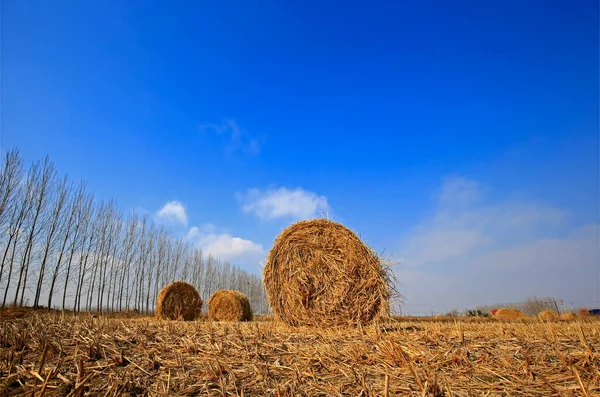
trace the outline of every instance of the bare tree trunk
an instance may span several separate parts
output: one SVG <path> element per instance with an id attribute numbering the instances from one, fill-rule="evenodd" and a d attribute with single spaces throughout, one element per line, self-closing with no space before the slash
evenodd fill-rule
<path id="1" fill-rule="evenodd" d="M 88 222 L 92 203 L 91 197 L 86 198 L 85 189 L 85 185 L 81 184 L 71 204 L 71 213 L 66 230 L 65 236 L 52 278 L 48 300 L 48 309 L 52 305 L 53 294 L 59 271 L 60 264 L 63 256 L 66 251 L 67 242 L 69 242 L 69 257 L 68 257 L 64 284 L 61 309 L 65 310 L 67 290 L 70 278 L 72 261 L 77 247 L 78 240 L 82 226 Z"/>
<path id="2" fill-rule="evenodd" d="M 146 244 L 147 222 L 147 217 L 144 216 L 141 221 L 141 233 L 137 245 L 139 253 L 138 260 L 136 261 L 137 267 L 135 274 L 134 302 L 134 309 L 139 310 L 140 287 L 142 283 L 143 277 L 143 266 L 146 259 Z"/>
<path id="3" fill-rule="evenodd" d="M 123 262 L 120 276 L 119 291 L 119 311 L 123 311 L 123 303 L 124 297 L 128 302 L 128 294 L 129 272 L 130 265 L 135 253 L 134 249 L 138 226 L 138 219 L 134 212 L 127 220 L 127 230 L 125 238 L 125 246 L 123 254 Z M 126 309 L 128 309 L 127 301 L 126 303 Z"/>
<path id="4" fill-rule="evenodd" d="M 92 248 L 95 243 L 96 233 L 96 228 L 94 224 L 94 219 L 95 211 L 92 211 L 91 217 L 86 232 L 87 246 L 83 255 L 80 255 L 78 277 L 75 296 L 74 309 L 79 313 L 81 309 L 81 301 L 83 290 L 84 281 L 86 276 L 88 259 L 91 252 Z"/>
<path id="5" fill-rule="evenodd" d="M 9 272 L 7 280 L 10 281 L 13 269 L 14 265 L 13 267 L 16 252 L 16 248 L 18 240 L 18 236 L 19 234 L 17 230 L 17 234 L 16 237 L 13 242 L 13 245 L 11 257 L 10 261 Z M 9 289 L 9 285 L 8 282 L 4 293 L 2 305 L 2 308 L 4 308 L 6 304 L 7 296 Z"/>
<path id="6" fill-rule="evenodd" d="M 38 173 L 39 167 L 33 166 L 30 176 L 34 179 L 36 198 L 36 204 L 32 222 L 29 231 L 25 253 L 21 264 L 14 303 L 16 305 L 19 293 L 19 289 L 21 286 L 21 295 L 19 303 L 22 307 L 26 287 L 33 248 L 38 232 L 38 222 L 47 204 L 47 199 L 48 191 L 51 181 L 55 174 L 54 166 L 47 156 L 43 164 L 42 172 Z"/>
<path id="7" fill-rule="evenodd" d="M 1 275 L 3 274 L 8 252 L 12 243 L 12 252 L 9 264 L 9 272 L 7 277 L 2 306 L 5 307 L 8 293 L 10 288 L 15 261 L 16 249 L 25 222 L 29 216 L 32 207 L 35 194 L 35 178 L 31 177 L 31 171 L 25 186 L 18 185 L 15 193 L 13 196 L 14 201 L 8 227 L 8 232 L 9 236 L 0 267 L 0 281 L 2 280 Z M 21 177 L 22 173 L 17 176 Z"/>
<path id="8" fill-rule="evenodd" d="M 117 240 L 113 245 L 112 253 L 111 251 L 110 255 L 111 259 L 111 263 L 109 273 L 108 287 L 106 303 L 107 303 L 107 308 L 110 308 L 111 311 L 114 311 L 114 285 L 116 278 L 116 271 L 117 253 L 117 249 L 121 242 Z M 114 237 L 115 239 L 119 239 L 121 236 L 122 221 L 120 219 L 119 221 L 116 233 Z"/>
<path id="9" fill-rule="evenodd" d="M 100 244 L 94 255 L 92 279 L 87 291 L 86 310 L 91 310 L 93 304 L 94 294 L 96 288 L 97 278 L 101 276 L 101 269 L 105 247 L 107 242 L 107 234 L 109 219 L 109 209 L 107 203 L 102 203 L 98 215 L 98 221 Z M 100 290 L 100 286 L 98 286 L 98 290 Z M 99 296 L 98 298 L 98 306 L 99 304 Z"/>
<path id="10" fill-rule="evenodd" d="M 102 312 L 104 305 L 104 296 L 106 288 L 107 277 L 107 273 L 109 258 L 113 264 L 115 259 L 110 259 L 110 255 L 113 250 L 113 245 L 117 243 L 115 234 L 120 230 L 120 226 L 121 220 L 117 216 L 114 202 L 110 202 L 109 205 L 106 222 L 108 223 L 106 252 L 103 255 L 101 279 L 98 291 L 98 310 Z"/>
<path id="11" fill-rule="evenodd" d="M 8 228 L 8 239 L 6 247 L 4 251 L 0 268 L 0 281 L 1 281 L 9 249 L 14 239 L 14 247 L 17 243 L 23 223 L 30 209 L 32 203 L 30 199 L 31 195 L 26 192 L 20 192 L 23 194 L 18 194 L 15 196 L 15 200 L 22 200 L 20 207 L 16 202 L 15 204 Z M 10 283 L 14 262 L 11 258 L 10 265 L 9 277 L 8 275 L 6 290 L 8 290 Z M 14 259 L 14 248 L 12 258 Z"/>
<path id="12" fill-rule="evenodd" d="M 47 307 L 50 311 L 52 302 L 55 285 L 59 272 L 62 259 L 65 253 L 66 253 L 67 245 L 73 231 L 72 227 L 75 219 L 78 205 L 76 201 L 71 202 L 70 215 L 66 225 L 65 226 L 64 234 L 58 257 L 53 271 L 51 276 L 50 287 L 48 298 Z M 78 225 L 75 225 L 75 233 L 77 233 Z M 64 311 L 64 303 L 62 308 Z"/>
<path id="13" fill-rule="evenodd" d="M 69 193 L 70 189 L 67 184 L 67 179 L 66 176 L 58 187 L 58 195 L 55 200 L 46 238 L 43 257 L 38 274 L 38 279 L 34 298 L 33 307 L 38 309 L 45 274 L 47 261 L 56 239 L 55 237 L 57 232 L 60 231 L 63 226 L 61 222 L 64 222 L 63 209 Z"/>
<path id="14" fill-rule="evenodd" d="M 148 234 L 148 264 L 146 265 L 147 271 L 146 270 L 147 277 L 146 294 L 145 299 L 144 312 L 149 313 L 150 297 L 152 289 L 152 281 L 156 264 L 155 256 L 156 252 L 156 231 L 152 225 L 150 231 Z"/>
<path id="15" fill-rule="evenodd" d="M 160 230 L 158 238 L 158 243 L 157 258 L 156 260 L 157 264 L 156 269 L 154 289 L 153 298 L 153 302 L 157 302 L 156 301 L 158 295 L 159 287 L 163 277 L 162 273 L 164 268 L 165 252 L 167 248 L 168 238 L 169 238 L 167 234 L 164 230 Z"/>

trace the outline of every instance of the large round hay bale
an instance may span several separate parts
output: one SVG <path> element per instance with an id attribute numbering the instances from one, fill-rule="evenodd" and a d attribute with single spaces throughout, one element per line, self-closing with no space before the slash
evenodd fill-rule
<path id="1" fill-rule="evenodd" d="M 208 315 L 210 319 L 217 321 L 251 321 L 253 316 L 248 298 L 246 295 L 238 291 L 228 290 L 221 290 L 214 293 L 210 298 L 208 302 Z"/>
<path id="2" fill-rule="evenodd" d="M 501 320 L 517 320 L 527 318 L 527 317 L 524 313 L 517 309 L 509 308 L 502 308 L 498 310 L 497 310 L 495 314 L 494 313 L 494 318 Z"/>
<path id="3" fill-rule="evenodd" d="M 578 320 L 580 318 L 576 313 L 570 312 L 564 312 L 566 313 L 562 313 L 560 317 L 561 320 L 570 321 Z"/>
<path id="4" fill-rule="evenodd" d="M 559 319 L 561 317 L 554 311 L 550 310 L 546 310 L 539 313 L 538 316 L 539 319 L 545 321 L 555 321 Z"/>
<path id="5" fill-rule="evenodd" d="M 203 302 L 199 294 L 193 286 L 184 282 L 177 281 L 168 285 L 161 290 L 158 296 L 156 306 L 156 315 L 158 318 L 175 320 L 180 319 L 187 321 L 195 320 L 200 315 Z"/>
<path id="6" fill-rule="evenodd" d="M 388 300 L 391 294 L 388 271 L 374 251 L 361 242 L 356 234 L 339 223 L 323 219 L 317 219 L 297 222 L 283 230 L 276 239 L 263 270 L 263 279 L 271 307 L 276 317 L 292 326 L 305 325 L 332 326 L 367 324 L 381 316 L 388 315 L 389 307 Z"/>

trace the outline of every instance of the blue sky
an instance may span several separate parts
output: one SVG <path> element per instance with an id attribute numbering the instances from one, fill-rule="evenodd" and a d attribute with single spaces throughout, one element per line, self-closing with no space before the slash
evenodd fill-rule
<path id="1" fill-rule="evenodd" d="M 589 306 L 600 305 L 598 112 L 598 5 L 595 1 L 415 2 L 346 2 L 342 8 L 333 2 L 219 2 L 212 4 L 147 2 L 3 1 L 1 6 L 2 150 L 18 146 L 28 161 L 50 154 L 62 172 L 86 181 L 99 198 L 115 197 L 125 212 L 134 208 L 154 215 L 157 221 L 170 223 L 175 233 L 256 273 L 277 232 L 295 220 L 326 214 L 354 229 L 376 249 L 392 256 L 408 312 L 423 313 L 488 303 L 520 300 L 530 295 L 553 295 Z"/>

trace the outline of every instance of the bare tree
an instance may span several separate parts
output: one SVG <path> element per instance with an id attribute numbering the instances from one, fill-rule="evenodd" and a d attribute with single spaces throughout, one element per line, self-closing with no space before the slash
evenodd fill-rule
<path id="1" fill-rule="evenodd" d="M 87 275 L 88 263 L 90 256 L 97 242 L 96 240 L 97 228 L 95 225 L 95 217 L 98 209 L 91 209 L 90 218 L 86 225 L 81 255 L 79 255 L 78 272 L 77 282 L 75 294 L 74 308 L 78 313 L 81 309 L 81 303 L 85 279 Z"/>
<path id="2" fill-rule="evenodd" d="M 17 203 L 14 197 L 23 174 L 23 163 L 21 158 L 17 149 L 14 149 L 6 153 L 0 172 L 0 225 L 5 225 L 7 214 L 10 210 L 10 207 Z"/>
<path id="3" fill-rule="evenodd" d="M 105 250 L 101 252 L 101 262 L 100 260 L 101 267 L 100 280 L 98 288 L 97 310 L 102 311 L 103 307 L 105 290 L 106 289 L 108 264 L 110 262 L 114 268 L 114 256 L 112 259 L 110 254 L 114 251 L 114 247 L 118 242 L 122 225 L 122 221 L 116 209 L 116 204 L 114 201 L 110 201 L 107 208 L 107 214 L 106 214 L 108 226 L 106 234 L 106 242 Z"/>
<path id="4" fill-rule="evenodd" d="M 56 242 L 57 237 L 62 230 L 61 230 L 64 224 L 63 209 L 67 200 L 68 195 L 71 190 L 66 177 L 59 183 L 57 193 L 53 203 L 51 216 L 48 224 L 45 229 L 46 233 L 43 251 L 43 256 L 38 273 L 38 279 L 33 304 L 34 309 L 38 307 L 43 285 L 47 262 Z"/>
<path id="5" fill-rule="evenodd" d="M 11 151 L 6 155 L 2 170 L 1 183 L 0 203 L 2 212 L 1 217 L 2 219 L 6 218 L 7 225 L 4 225 L 4 221 L 0 222 L 2 226 L 2 236 L 6 239 L 4 248 L 2 251 L 2 257 L 0 265 L 0 283 L 2 282 L 7 258 L 12 242 L 17 238 L 22 226 L 23 222 L 31 204 L 30 184 L 23 186 L 19 184 L 23 174 L 22 161 L 18 155 L 18 151 Z M 6 291 L 7 293 L 12 273 L 12 261 L 6 285 Z"/>
<path id="6" fill-rule="evenodd" d="M 145 267 L 146 275 L 145 295 L 146 293 L 145 299 L 144 312 L 149 312 L 150 300 L 152 289 L 152 280 L 156 277 L 155 272 L 156 266 L 157 238 L 157 234 L 156 230 L 153 225 L 150 225 L 150 229 L 147 236 L 148 241 L 147 246 L 147 252 L 146 257 L 148 258 Z"/>
<path id="7" fill-rule="evenodd" d="M 147 242 L 148 220 L 146 216 L 143 216 L 140 225 L 140 231 L 138 241 L 138 256 L 135 264 L 136 268 L 134 280 L 134 309 L 139 310 L 139 306 L 141 294 L 141 288 L 143 287 L 144 275 L 144 266 L 147 261 Z"/>
<path id="8" fill-rule="evenodd" d="M 99 240 L 96 251 L 94 252 L 92 266 L 92 277 L 88 285 L 86 304 L 87 311 L 92 309 L 94 298 L 96 298 L 96 306 L 97 310 L 101 309 L 100 305 L 101 299 L 101 291 L 103 284 L 103 278 L 105 274 L 106 260 L 106 253 L 110 248 L 110 234 L 114 216 L 114 201 L 100 203 L 100 208 L 97 214 L 96 223 L 98 230 L 96 235 Z"/>
<path id="9" fill-rule="evenodd" d="M 29 227 L 26 245 L 22 258 L 14 301 L 12 305 L 16 305 L 19 300 L 19 306 L 22 306 L 26 287 L 33 249 L 40 232 L 38 223 L 48 203 L 48 196 L 51 186 L 51 182 L 55 175 L 54 165 L 47 156 L 42 165 L 41 173 L 38 166 L 33 166 L 30 175 L 35 187 L 35 204 L 33 208 L 32 218 Z M 18 299 L 20 291 L 20 300 Z"/>
<path id="10" fill-rule="evenodd" d="M 136 242 L 138 234 L 138 228 L 139 220 L 136 214 L 132 213 L 128 219 L 126 228 L 127 230 L 125 238 L 124 249 L 122 253 L 122 264 L 119 287 L 119 311 L 123 311 L 123 302 L 125 299 L 125 305 L 127 311 L 129 307 L 129 299 L 130 265 L 134 260 L 137 253 L 137 246 Z"/>
<path id="11" fill-rule="evenodd" d="M 154 284 L 153 301 L 156 301 L 159 292 L 159 288 L 161 284 L 165 284 L 165 275 L 167 268 L 166 259 L 167 261 L 167 251 L 169 247 L 170 238 L 167 232 L 163 228 L 159 232 L 158 239 L 157 243 L 158 245 L 156 253 L 156 273 L 154 279 L 155 283 Z"/>
<path id="12" fill-rule="evenodd" d="M 62 300 L 62 309 L 65 309 L 67 293 L 70 279 L 73 260 L 78 251 L 80 256 L 83 250 L 87 235 L 88 227 L 90 222 L 93 209 L 93 196 L 85 194 L 85 185 L 81 184 L 74 200 L 72 209 L 75 214 L 74 226 L 72 234 L 65 239 L 65 241 L 69 240 L 69 253 L 66 266 Z M 59 257 L 53 274 L 51 287 L 48 299 L 48 308 L 51 307 L 55 282 L 58 275 L 58 269 L 62 259 Z"/>
<path id="13" fill-rule="evenodd" d="M 121 214 L 118 214 L 115 219 L 115 226 L 112 233 L 112 238 L 114 242 L 111 244 L 112 248 L 109 254 L 110 258 L 110 264 L 107 295 L 106 297 L 107 307 L 112 306 L 112 310 L 114 310 L 114 298 L 116 286 L 117 272 L 118 265 L 120 261 L 119 257 L 120 253 L 120 248 L 123 244 L 122 239 L 122 231 L 124 223 Z"/>
<path id="14" fill-rule="evenodd" d="M 193 250 L 192 268 L 193 268 L 192 284 L 195 286 L 202 297 L 205 289 L 203 283 L 204 277 L 204 270 L 203 253 L 201 249 L 197 248 Z"/>

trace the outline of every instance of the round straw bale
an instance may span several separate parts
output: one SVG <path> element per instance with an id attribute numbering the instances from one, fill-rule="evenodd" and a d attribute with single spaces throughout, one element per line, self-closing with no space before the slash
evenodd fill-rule
<path id="1" fill-rule="evenodd" d="M 523 319 L 527 317 L 524 313 L 517 309 L 507 308 L 502 308 L 498 310 L 497 310 L 494 316 L 494 318 L 501 320 L 514 320 Z"/>
<path id="2" fill-rule="evenodd" d="M 217 321 L 251 321 L 253 316 L 248 298 L 246 295 L 238 291 L 228 290 L 221 290 L 214 293 L 210 298 L 208 302 L 208 315 L 210 319 Z"/>
<path id="3" fill-rule="evenodd" d="M 566 313 L 562 313 L 560 317 L 561 320 L 572 321 L 579 319 L 579 317 L 576 313 L 570 312 L 564 312 Z"/>
<path id="4" fill-rule="evenodd" d="M 275 317 L 293 326 L 304 325 L 333 326 L 367 324 L 379 317 L 389 315 L 389 299 L 391 295 L 388 269 L 372 249 L 363 244 L 356 234 L 339 223 L 323 219 L 314 219 L 295 223 L 283 230 L 276 239 L 263 270 L 263 278 L 269 301 Z"/>
<path id="5" fill-rule="evenodd" d="M 561 317 L 555 311 L 551 310 L 546 310 L 539 313 L 538 316 L 539 319 L 545 321 L 555 321 L 559 319 Z"/>
<path id="6" fill-rule="evenodd" d="M 203 302 L 195 288 L 188 283 L 177 281 L 168 285 L 161 290 L 158 296 L 156 306 L 156 317 L 163 319 L 171 319 L 173 320 L 182 319 L 186 321 L 192 321 L 199 317 Z"/>

